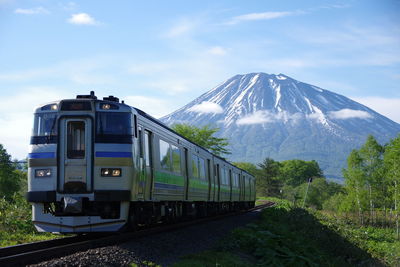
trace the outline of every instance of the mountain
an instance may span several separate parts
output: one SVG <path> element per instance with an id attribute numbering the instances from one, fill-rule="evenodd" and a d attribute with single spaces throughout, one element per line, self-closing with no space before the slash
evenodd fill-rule
<path id="1" fill-rule="evenodd" d="M 283 74 L 250 73 L 243 75 L 237 75 L 227 80 L 220 85 L 207 92 L 183 107 L 161 119 L 165 124 L 170 125 L 177 123 L 188 123 L 198 126 L 209 124 L 220 128 L 219 135 L 229 139 L 232 154 L 227 157 L 231 161 L 244 161 L 258 163 L 267 157 L 277 160 L 300 159 L 318 161 L 326 176 L 333 178 L 341 177 L 341 171 L 346 165 L 346 159 L 351 150 L 363 144 L 370 133 L 382 143 L 386 143 L 400 132 L 400 124 L 394 122 L 369 108 L 346 97 L 318 87 L 295 80 Z"/>

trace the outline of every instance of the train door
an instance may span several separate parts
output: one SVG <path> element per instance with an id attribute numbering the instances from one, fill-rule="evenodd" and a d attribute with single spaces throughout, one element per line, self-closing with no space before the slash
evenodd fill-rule
<path id="1" fill-rule="evenodd" d="M 58 189 L 60 192 L 71 193 L 84 193 L 92 191 L 92 145 L 92 120 L 88 117 L 65 117 L 60 120 L 59 137 L 60 135 L 59 156 L 59 172 Z"/>
<path id="2" fill-rule="evenodd" d="M 207 159 L 206 170 L 207 179 L 208 183 L 208 201 L 213 201 L 213 177 L 211 175 L 211 170 L 210 159 Z"/>
<path id="3" fill-rule="evenodd" d="M 229 201 L 233 201 L 233 182 L 232 171 L 230 168 L 228 172 L 229 177 L 229 179 L 228 177 L 230 191 L 229 196 Z"/>
<path id="4" fill-rule="evenodd" d="M 215 164 L 216 170 L 214 174 L 215 176 L 215 181 L 217 185 L 217 191 L 216 189 L 217 197 L 217 201 L 220 201 L 220 186 L 221 182 L 220 179 L 220 168 L 219 164 Z"/>
<path id="5" fill-rule="evenodd" d="M 186 148 L 184 148 L 184 160 L 185 182 L 184 186 L 185 186 L 185 193 L 184 199 L 187 200 L 188 200 L 188 196 L 189 182 L 189 170 L 188 161 L 189 163 L 188 154 L 188 149 Z"/>
<path id="6" fill-rule="evenodd" d="M 139 125 L 138 126 L 138 147 L 139 157 L 138 176 L 138 180 L 136 183 L 138 195 L 138 198 L 143 200 L 144 199 L 144 195 L 146 178 L 145 168 L 144 151 L 144 146 L 143 127 Z"/>
<path id="7" fill-rule="evenodd" d="M 244 197 L 245 193 L 244 182 L 244 177 L 243 179 L 244 175 L 242 174 L 240 174 L 239 177 L 240 193 L 240 201 L 244 201 L 245 199 L 245 195 Z"/>
<path id="8" fill-rule="evenodd" d="M 145 178 L 145 199 L 148 200 L 152 199 L 153 187 L 154 189 L 153 182 L 153 157 L 152 152 L 153 154 L 152 145 L 153 145 L 152 136 L 153 136 L 151 132 L 147 130 L 144 130 L 144 166 L 146 175 Z"/>

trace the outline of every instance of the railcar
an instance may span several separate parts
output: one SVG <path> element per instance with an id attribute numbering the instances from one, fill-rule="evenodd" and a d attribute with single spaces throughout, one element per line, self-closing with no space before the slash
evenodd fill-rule
<path id="1" fill-rule="evenodd" d="M 255 180 L 253 176 L 181 136 L 154 118 L 139 109 L 127 105 L 114 96 L 105 97 L 100 101 L 92 91 L 89 95 L 79 95 L 74 99 L 67 99 L 42 105 L 35 110 L 33 131 L 30 143 L 30 152 L 28 156 L 28 186 L 27 199 L 32 205 L 32 220 L 38 231 L 67 233 L 108 232 L 118 231 L 141 224 L 149 224 L 161 221 L 172 221 L 185 217 L 196 217 L 253 207 L 255 202 Z"/>

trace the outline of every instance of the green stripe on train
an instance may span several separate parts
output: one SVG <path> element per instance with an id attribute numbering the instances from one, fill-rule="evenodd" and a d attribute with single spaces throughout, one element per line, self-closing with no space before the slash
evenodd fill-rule
<path id="1" fill-rule="evenodd" d="M 193 178 L 189 180 L 189 187 L 192 188 L 208 190 L 209 186 L 208 182 L 203 180 L 195 179 L 197 178 Z"/>
<path id="2" fill-rule="evenodd" d="M 168 184 L 180 186 L 184 186 L 184 178 L 185 177 L 170 173 L 160 172 L 156 171 L 155 174 L 155 182 L 165 183 Z"/>

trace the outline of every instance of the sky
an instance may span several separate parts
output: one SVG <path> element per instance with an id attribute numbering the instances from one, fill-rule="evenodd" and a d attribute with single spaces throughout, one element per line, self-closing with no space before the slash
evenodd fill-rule
<path id="1" fill-rule="evenodd" d="M 0 142 L 14 158 L 22 159 L 27 156 L 32 125 L 33 109 L 41 104 L 58 99 L 73 98 L 78 94 L 87 94 L 93 89 L 98 97 L 114 95 L 156 117 L 166 115 L 191 101 L 234 75 L 255 72 L 274 74 L 282 73 L 300 81 L 315 85 L 351 98 L 400 123 L 400 0 L 294 1 L 283 0 L 275 1 L 251 0 L 247 1 L 227 0 L 178 1 L 174 0 L 114 1 L 0 0 L 0 93 L 2 101 L 0 108 Z"/>

